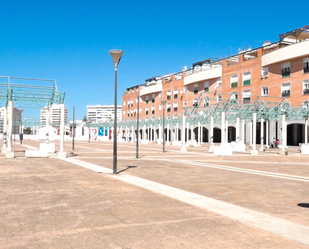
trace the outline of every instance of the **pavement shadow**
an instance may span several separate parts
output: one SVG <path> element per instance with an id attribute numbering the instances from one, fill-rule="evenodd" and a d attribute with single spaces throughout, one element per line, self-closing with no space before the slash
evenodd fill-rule
<path id="1" fill-rule="evenodd" d="M 309 203 L 299 203 L 298 206 L 305 208 L 309 208 Z"/>
<path id="2" fill-rule="evenodd" d="M 117 172 L 117 174 L 121 173 L 131 168 L 136 168 L 139 166 L 127 166 L 127 168 Z"/>

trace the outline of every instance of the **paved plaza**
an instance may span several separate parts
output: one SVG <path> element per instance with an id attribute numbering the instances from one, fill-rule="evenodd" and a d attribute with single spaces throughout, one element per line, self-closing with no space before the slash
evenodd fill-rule
<path id="1" fill-rule="evenodd" d="M 5 158 L 4 154 L 0 154 L 0 217 L 1 221 L 0 238 L 0 248 L 123 248 L 127 249 L 152 248 L 287 248 L 309 248 L 309 156 L 301 156 L 296 147 L 290 148 L 287 156 L 280 155 L 278 149 L 268 149 L 257 156 L 250 156 L 250 150 L 246 153 L 236 153 L 230 157 L 217 157 L 208 152 L 208 144 L 201 147 L 189 147 L 187 152 L 181 152 L 180 147 L 166 146 L 167 152 L 162 153 L 162 145 L 152 144 L 139 146 L 139 158 L 136 160 L 136 143 L 118 143 L 118 174 L 112 174 L 112 164 L 113 146 L 111 142 L 75 142 L 74 153 L 70 141 L 65 142 L 66 159 L 59 159 L 55 156 L 50 158 L 24 158 L 24 150 L 39 147 L 39 141 L 25 140 L 22 145 L 13 143 L 16 159 Z M 56 140 L 56 150 L 59 150 L 59 144 Z"/>

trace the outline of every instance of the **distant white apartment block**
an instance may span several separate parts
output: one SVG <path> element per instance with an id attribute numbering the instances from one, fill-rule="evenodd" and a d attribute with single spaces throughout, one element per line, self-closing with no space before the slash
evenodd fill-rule
<path id="1" fill-rule="evenodd" d="M 50 107 L 49 116 L 50 124 L 55 127 L 59 127 L 60 126 L 61 116 L 61 112 L 60 105 L 58 104 L 54 104 Z M 47 107 L 43 108 L 41 108 L 41 116 L 40 114 L 41 127 L 46 126 L 46 115 Z M 68 118 L 68 110 L 69 109 L 65 108 L 65 124 L 67 124 Z"/>
<path id="2" fill-rule="evenodd" d="M 20 129 L 22 122 L 22 116 L 23 110 L 17 109 L 18 108 L 13 108 L 13 134 L 19 134 L 21 130 L 21 127 Z M 0 110 L 0 132 L 2 135 L 3 131 L 4 123 L 5 122 L 4 117 L 4 113 L 5 107 L 1 107 Z M 8 125 L 9 110 L 7 107 L 7 123 Z"/>
<path id="3" fill-rule="evenodd" d="M 87 108 L 87 120 L 93 123 L 96 123 L 109 122 L 114 120 L 114 105 L 88 105 Z M 117 107 L 117 121 L 121 121 L 122 119 L 122 107 L 123 106 L 119 105 Z"/>

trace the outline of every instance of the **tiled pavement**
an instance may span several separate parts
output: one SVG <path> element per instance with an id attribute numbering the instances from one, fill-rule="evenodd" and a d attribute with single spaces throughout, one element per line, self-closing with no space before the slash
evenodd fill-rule
<path id="1" fill-rule="evenodd" d="M 98 173 L 56 158 L 38 159 L 23 158 L 24 146 L 14 142 L 13 147 L 18 157 L 14 159 L 8 159 L 1 155 L 0 160 L 0 248 L 309 248 L 308 244 L 302 243 L 296 236 L 289 238 L 220 214 L 220 210 L 215 212 L 189 204 L 171 197 L 118 180 L 118 176 L 133 176 L 217 200 L 309 228 L 309 157 L 299 155 L 296 148 L 291 148 L 288 156 L 280 156 L 277 150 L 269 150 L 253 157 L 248 154 L 238 154 L 231 157 L 215 157 L 207 152 L 207 146 L 192 148 L 186 153 L 181 153 L 178 147 L 167 146 L 168 152 L 162 154 L 162 145 L 140 145 L 140 159 L 135 159 L 135 144 L 118 143 L 118 169 L 120 173 L 116 176 L 109 173 Z M 108 142 L 76 142 L 74 159 L 98 165 L 108 169 L 112 169 L 112 144 Z M 40 146 L 38 141 L 26 140 L 23 145 Z M 69 155 L 72 150 L 71 142 L 66 142 L 65 148 Z"/>

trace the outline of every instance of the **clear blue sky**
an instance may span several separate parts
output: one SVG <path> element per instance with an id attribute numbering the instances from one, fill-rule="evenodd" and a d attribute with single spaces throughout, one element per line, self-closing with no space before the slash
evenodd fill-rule
<path id="1" fill-rule="evenodd" d="M 308 10 L 309 4 L 305 1 L 224 1 L 209 1 L 205 0 L 187 1 L 180 0 L 134 1 L 112 0 L 90 1 L 12 1 L 1 1 L 1 10 L 0 75 L 52 79 L 56 79 L 59 91 L 66 92 L 65 104 L 69 111 L 69 119 L 72 119 L 72 109 L 75 105 L 77 119 L 81 119 L 86 113 L 86 105 L 114 104 L 114 77 L 113 64 L 108 51 L 112 49 L 122 49 L 124 53 L 118 72 L 118 104 L 121 104 L 122 92 L 128 87 L 144 83 L 144 79 L 180 71 L 185 64 L 190 68 L 193 63 L 211 57 L 221 57 L 236 54 L 239 48 L 258 47 L 268 40 L 276 42 L 279 34 L 308 24 Z M 34 112 L 25 110 L 25 117 L 39 117 L 39 109 Z"/>

